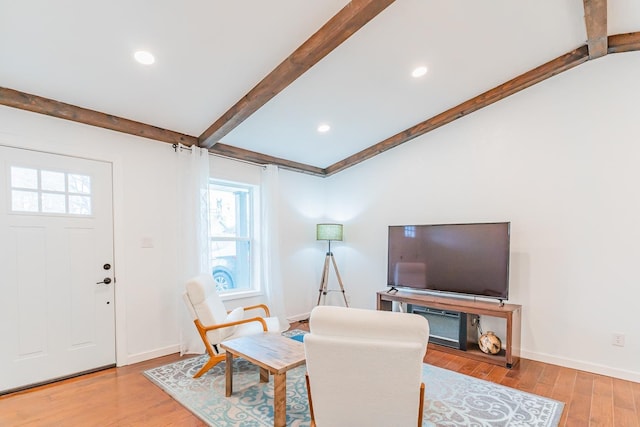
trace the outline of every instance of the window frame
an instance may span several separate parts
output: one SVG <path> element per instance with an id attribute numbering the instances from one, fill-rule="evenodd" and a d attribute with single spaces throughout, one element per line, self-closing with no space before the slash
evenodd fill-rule
<path id="1" fill-rule="evenodd" d="M 217 187 L 224 190 L 231 190 L 235 189 L 247 192 L 247 209 L 246 228 L 247 236 L 216 236 L 211 233 L 211 227 L 209 227 L 208 236 L 209 249 L 212 247 L 211 243 L 216 241 L 227 242 L 240 242 L 247 243 L 249 250 L 249 289 L 229 290 L 218 293 L 223 301 L 264 295 L 264 291 L 260 285 L 261 269 L 261 256 L 258 236 L 260 235 L 259 186 L 241 182 L 210 177 L 208 183 L 209 190 L 213 189 Z M 212 219 L 213 210 L 211 205 L 214 201 L 209 192 L 209 223 Z M 213 254 L 209 253 L 209 271 L 213 275 Z"/>
<path id="2" fill-rule="evenodd" d="M 84 172 L 53 168 L 44 168 L 37 166 L 16 163 L 7 165 L 7 194 L 8 198 L 7 209 L 7 213 L 11 215 L 41 216 L 60 217 L 86 218 L 90 219 L 94 218 L 94 207 L 93 178 L 92 174 Z M 36 194 L 37 210 L 24 210 L 14 209 L 13 205 L 14 201 L 14 192 L 22 192 Z M 18 185 L 14 185 L 13 178 L 13 168 L 20 169 L 30 170 L 36 173 L 36 180 L 35 187 L 26 187 Z M 64 190 L 55 189 L 45 188 L 46 183 L 42 177 L 43 173 L 63 174 L 64 178 Z M 44 197 L 48 195 L 52 195 L 64 197 L 64 212 L 50 211 L 43 207 L 44 203 Z M 87 192 L 72 191 L 69 184 L 69 180 L 72 175 L 88 178 L 89 182 L 89 188 Z M 71 212 L 71 197 L 84 197 L 88 198 L 89 213 L 85 213 Z"/>

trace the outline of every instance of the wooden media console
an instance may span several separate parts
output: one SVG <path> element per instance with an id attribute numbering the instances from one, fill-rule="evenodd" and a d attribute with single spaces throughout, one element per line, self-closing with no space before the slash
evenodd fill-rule
<path id="1" fill-rule="evenodd" d="M 399 291 L 389 292 L 380 290 L 377 294 L 377 309 L 391 311 L 393 301 L 429 308 L 454 311 L 474 315 L 501 318 L 506 319 L 506 336 L 502 337 L 504 348 L 496 355 L 487 354 L 481 351 L 476 340 L 468 339 L 465 350 L 453 348 L 430 342 L 430 345 L 436 345 L 438 350 L 465 356 L 477 360 L 510 368 L 516 365 L 520 358 L 521 316 L 521 305 L 511 304 L 503 304 L 481 301 L 477 301 L 443 297 L 425 294 Z"/>

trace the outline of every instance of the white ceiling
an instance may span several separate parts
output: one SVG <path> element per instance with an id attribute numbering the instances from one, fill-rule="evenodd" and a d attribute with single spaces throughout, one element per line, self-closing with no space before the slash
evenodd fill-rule
<path id="1" fill-rule="evenodd" d="M 205 130 L 346 4 L 345 0 L 302 1 L 298 0 L 181 0 L 115 0 L 108 2 L 73 0 L 0 0 L 0 86 L 5 87 L 195 136 L 202 134 Z M 313 166 L 324 168 L 586 43 L 583 0 L 398 0 L 221 140 L 225 144 Z M 608 35 L 640 31 L 640 2 L 636 0 L 608 0 Z M 152 51 L 157 59 L 153 66 L 143 67 L 132 60 L 132 53 L 140 48 Z M 419 79 L 410 78 L 411 69 L 420 64 L 429 66 L 429 74 Z M 324 135 L 315 132 L 319 122 L 331 123 L 332 130 Z"/>

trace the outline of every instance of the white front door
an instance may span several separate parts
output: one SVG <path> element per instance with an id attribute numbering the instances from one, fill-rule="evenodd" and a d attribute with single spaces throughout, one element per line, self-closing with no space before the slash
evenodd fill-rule
<path id="1" fill-rule="evenodd" d="M 0 393 L 115 364 L 115 331 L 112 196 L 112 175 L 110 163 L 0 146 Z"/>

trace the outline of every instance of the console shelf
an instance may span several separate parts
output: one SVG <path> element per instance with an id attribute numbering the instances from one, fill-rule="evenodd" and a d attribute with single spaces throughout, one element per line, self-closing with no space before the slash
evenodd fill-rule
<path id="1" fill-rule="evenodd" d="M 461 355 L 476 360 L 512 368 L 517 364 L 520 358 L 521 314 L 522 305 L 510 304 L 503 304 L 480 301 L 475 301 L 398 291 L 396 292 L 378 291 L 377 296 L 377 310 L 392 311 L 392 302 L 400 302 L 438 309 L 455 311 L 465 313 L 506 319 L 506 336 L 503 340 L 505 347 L 500 353 L 493 355 L 483 353 L 476 342 L 468 341 L 466 350 L 460 350 L 432 343 L 428 344 L 436 346 L 441 351 Z"/>

